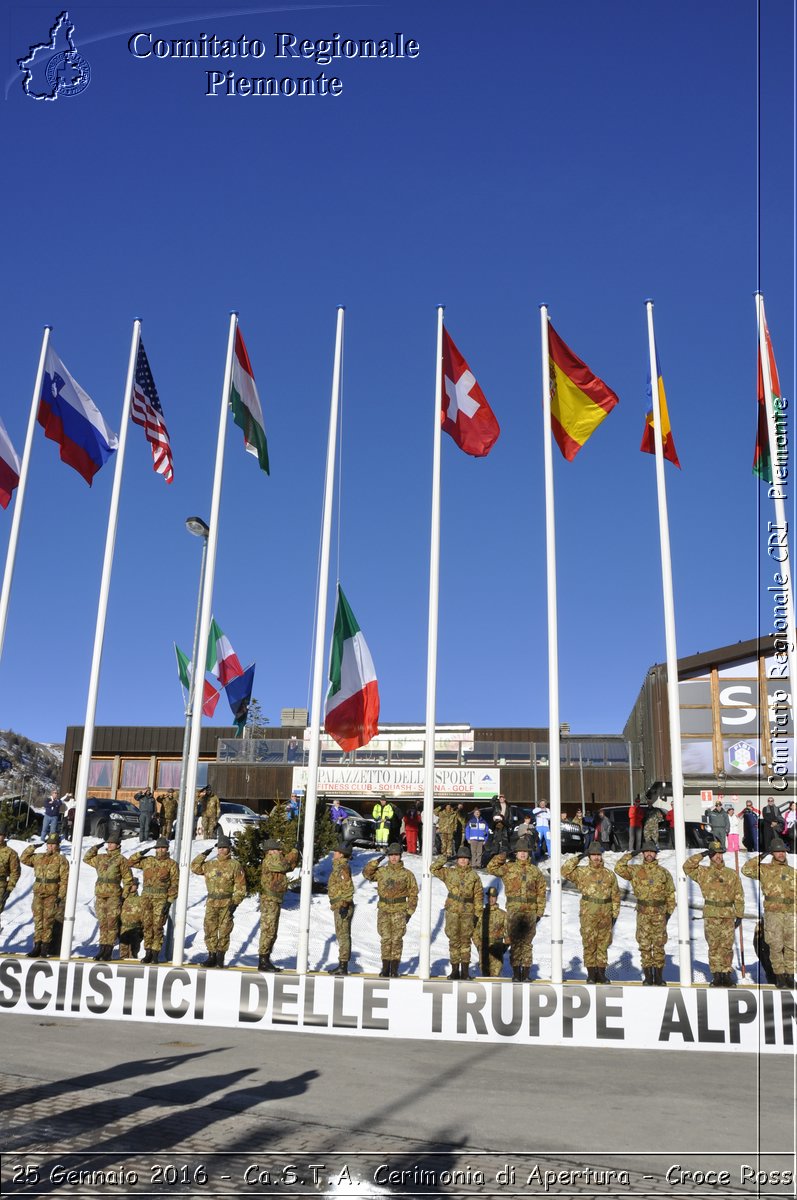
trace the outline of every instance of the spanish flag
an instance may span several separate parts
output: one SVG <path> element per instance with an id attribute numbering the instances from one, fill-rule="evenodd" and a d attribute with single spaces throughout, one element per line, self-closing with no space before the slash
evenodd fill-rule
<path id="1" fill-rule="evenodd" d="M 680 469 L 681 465 L 675 448 L 669 418 L 665 390 L 658 356 L 658 352 L 656 347 L 656 367 L 663 450 L 663 456 Z M 640 451 L 655 455 L 654 414 L 653 410 L 650 374 L 648 370 L 647 393 L 651 400 L 646 417 L 646 422 Z"/>
<path id="2" fill-rule="evenodd" d="M 619 401 L 615 393 L 586 366 L 565 344 L 549 322 L 548 329 L 548 340 L 550 375 L 552 432 L 563 455 L 568 461 L 572 460 L 598 426 Z"/>

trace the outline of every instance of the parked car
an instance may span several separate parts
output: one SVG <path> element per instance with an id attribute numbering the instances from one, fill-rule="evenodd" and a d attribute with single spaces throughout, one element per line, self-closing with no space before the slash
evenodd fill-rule
<path id="1" fill-rule="evenodd" d="M 604 811 L 612 825 L 613 836 L 611 850 L 627 851 L 629 844 L 629 817 L 627 804 L 618 806 L 604 806 Z M 691 850 L 706 849 L 711 839 L 710 827 L 706 823 L 699 821 L 685 821 L 686 848 Z M 659 849 L 670 849 L 673 845 L 670 827 L 663 814 L 659 827 Z"/>
<path id="2" fill-rule="evenodd" d="M 347 814 L 339 826 L 343 843 L 371 848 L 375 845 L 376 822 L 373 818 L 364 816 L 353 809 L 346 806 L 340 805 Z M 327 804 L 327 814 L 333 805 Z"/>
<path id="3" fill-rule="evenodd" d="M 581 826 L 571 821 L 562 821 L 561 826 L 561 848 L 563 853 L 583 853 L 585 846 L 584 834 Z M 519 806 L 514 810 L 517 814 L 516 824 L 521 823 L 527 815 L 533 817 L 534 809 L 529 806 Z"/>
<path id="4" fill-rule="evenodd" d="M 106 841 L 113 825 L 123 838 L 137 836 L 139 831 L 139 809 L 129 801 L 88 797 L 84 830 L 84 836 L 93 836 Z M 153 819 L 150 829 L 151 837 L 156 837 L 157 822 Z"/>
<path id="5" fill-rule="evenodd" d="M 258 814 L 248 806 L 239 803 L 220 801 L 220 817 L 217 830 L 229 837 L 244 831 L 251 826 L 257 825 L 266 818 Z"/>

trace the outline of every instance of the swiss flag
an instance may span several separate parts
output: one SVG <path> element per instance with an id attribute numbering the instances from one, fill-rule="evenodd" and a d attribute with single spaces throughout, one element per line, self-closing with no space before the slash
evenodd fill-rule
<path id="1" fill-rule="evenodd" d="M 487 456 L 500 434 L 500 426 L 481 389 L 464 359 L 446 330 L 443 329 L 443 381 L 441 401 L 441 426 L 465 453 L 477 457 Z"/>

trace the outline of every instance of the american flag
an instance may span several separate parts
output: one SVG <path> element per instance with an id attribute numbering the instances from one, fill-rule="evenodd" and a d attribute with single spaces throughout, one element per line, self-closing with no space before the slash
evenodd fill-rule
<path id="1" fill-rule="evenodd" d="M 139 342 L 131 407 L 131 420 L 145 428 L 146 436 L 152 447 L 154 471 L 163 475 L 167 483 L 173 482 L 173 462 L 169 436 L 163 417 L 163 413 L 142 340 Z"/>

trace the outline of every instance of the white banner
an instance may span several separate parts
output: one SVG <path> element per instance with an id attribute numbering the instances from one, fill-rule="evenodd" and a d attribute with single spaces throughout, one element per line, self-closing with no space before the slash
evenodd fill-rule
<path id="1" fill-rule="evenodd" d="M 422 798 L 424 785 L 424 769 L 420 767 L 322 766 L 318 769 L 318 795 L 331 794 L 355 796 L 376 796 L 384 794 L 398 798 Z M 435 769 L 435 797 L 457 797 L 461 799 L 488 799 L 500 793 L 500 769 L 439 767 Z M 293 773 L 292 791 L 306 791 L 308 771 L 306 767 L 295 767 Z"/>
<path id="2" fill-rule="evenodd" d="M 765 989 L 657 988 L 513 983 L 507 980 L 461 982 L 407 978 L 392 981 L 362 976 L 332 977 L 328 975 L 264 974 L 248 969 L 209 970 L 181 967 L 4 958 L 0 962 L 0 1009 L 12 1012 L 166 1023 L 367 1036 L 531 1045 L 727 1051 L 793 1054 L 797 1008 L 792 991 Z"/>

